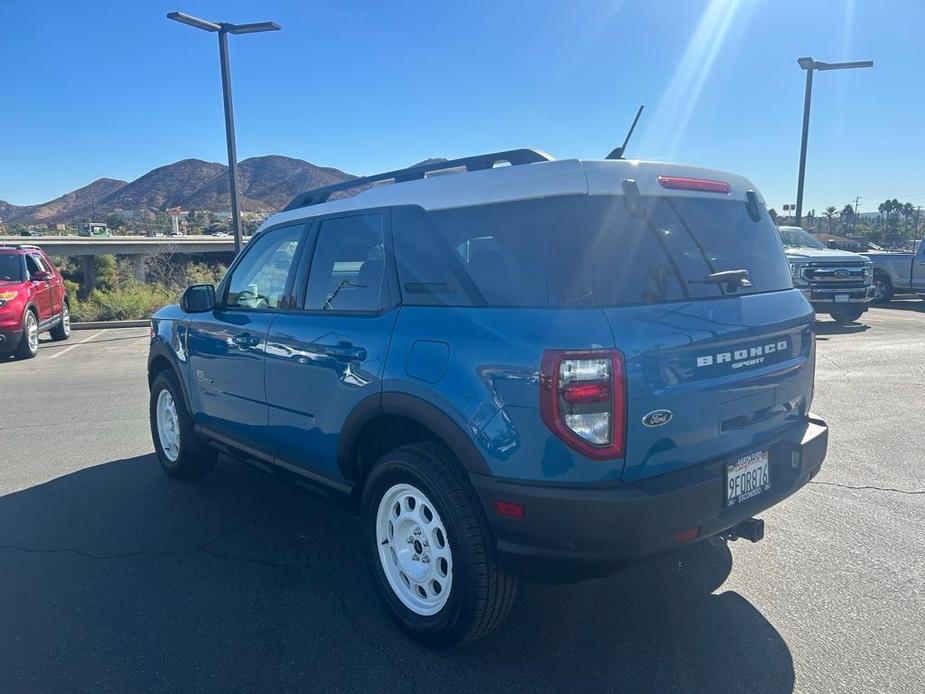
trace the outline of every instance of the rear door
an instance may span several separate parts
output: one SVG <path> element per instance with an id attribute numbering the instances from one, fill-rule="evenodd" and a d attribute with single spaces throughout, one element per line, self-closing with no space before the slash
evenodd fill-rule
<path id="1" fill-rule="evenodd" d="M 920 241 L 912 262 L 912 287 L 917 292 L 925 292 L 925 241 Z"/>
<path id="2" fill-rule="evenodd" d="M 52 272 L 38 253 L 28 253 L 26 257 L 26 265 L 30 280 L 33 286 L 33 295 L 35 303 L 39 310 L 39 316 L 40 330 L 54 316 L 51 288 L 52 281 L 43 279 L 32 279 L 36 273 Z"/>
<path id="3" fill-rule="evenodd" d="M 336 451 L 339 434 L 348 415 L 362 401 L 378 395 L 390 337 L 398 311 L 391 258 L 388 211 L 373 210 L 321 218 L 315 224 L 300 276 L 306 289 L 298 301 L 300 309 L 275 318 L 266 345 L 266 379 L 269 425 L 267 439 L 278 453 L 280 464 L 309 468 L 323 475 L 337 477 Z"/>
<path id="4" fill-rule="evenodd" d="M 703 194 L 643 198 L 640 213 L 634 217 L 617 205 L 608 212 L 595 243 L 598 296 L 626 362 L 628 435 L 623 480 L 630 481 L 677 470 L 697 463 L 762 450 L 765 440 L 805 419 L 812 393 L 813 313 L 801 294 L 793 289 L 789 269 L 775 228 L 762 206 L 753 220 L 743 200 L 730 195 Z M 748 281 L 717 282 L 718 273 L 747 270 Z"/>
<path id="5" fill-rule="evenodd" d="M 63 279 L 46 254 L 42 253 L 42 258 L 45 264 L 54 277 L 50 284 L 49 289 L 52 314 L 56 316 L 62 312 L 64 295 L 65 291 Z"/>
<path id="6" fill-rule="evenodd" d="M 237 441 L 261 449 L 268 419 L 264 379 L 267 332 L 271 323 L 289 308 L 295 260 L 305 236 L 305 224 L 296 224 L 263 232 L 250 242 L 219 288 L 218 302 L 214 310 L 208 313 L 190 315 L 187 344 L 194 409 L 200 422 Z"/>

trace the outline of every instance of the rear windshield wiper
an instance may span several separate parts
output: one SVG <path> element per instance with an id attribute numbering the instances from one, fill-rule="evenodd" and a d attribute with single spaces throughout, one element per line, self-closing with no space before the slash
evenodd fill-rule
<path id="1" fill-rule="evenodd" d="M 716 284 L 725 285 L 727 291 L 734 292 L 739 288 L 751 288 L 752 284 L 748 269 L 737 269 L 714 272 L 700 279 L 693 280 L 689 280 L 690 283 Z"/>

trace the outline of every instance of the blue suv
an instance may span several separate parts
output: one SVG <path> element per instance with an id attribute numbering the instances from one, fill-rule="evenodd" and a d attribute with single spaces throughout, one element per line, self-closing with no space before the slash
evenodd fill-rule
<path id="1" fill-rule="evenodd" d="M 154 316 L 149 358 L 150 420 L 157 456 L 167 474 L 182 479 L 205 474 L 222 452 L 345 502 L 361 514 L 369 565 L 387 611 L 408 634 L 430 647 L 450 647 L 486 634 L 506 617 L 516 594 L 516 578 L 563 581 L 605 575 L 641 558 L 705 539 L 761 538 L 763 522 L 753 517 L 799 489 L 818 472 L 827 449 L 827 426 L 811 414 L 815 355 L 812 308 L 793 283 L 779 237 L 759 194 L 741 177 L 693 167 L 631 161 L 554 160 L 535 150 L 517 150 L 407 168 L 304 193 L 262 225 L 216 288 L 198 284 Z"/>

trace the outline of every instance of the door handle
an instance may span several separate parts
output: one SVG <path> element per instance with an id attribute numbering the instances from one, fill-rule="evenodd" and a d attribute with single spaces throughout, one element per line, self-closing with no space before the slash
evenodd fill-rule
<path id="1" fill-rule="evenodd" d="M 253 336 L 248 333 L 241 333 L 243 334 L 237 335 L 233 338 L 233 342 L 237 345 L 243 347 L 254 347 L 260 345 L 260 338 L 256 336 Z"/>
<path id="2" fill-rule="evenodd" d="M 364 361 L 367 357 L 367 352 L 364 348 L 356 347 L 348 342 L 343 342 L 325 348 L 324 351 L 327 355 L 339 360 L 350 361 Z"/>

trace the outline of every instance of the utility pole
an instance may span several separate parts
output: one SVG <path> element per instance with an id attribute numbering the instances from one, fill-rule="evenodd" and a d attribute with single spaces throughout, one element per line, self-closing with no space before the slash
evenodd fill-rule
<path id="1" fill-rule="evenodd" d="M 856 196 L 856 200 L 855 202 L 853 219 L 852 228 L 852 234 L 856 233 L 857 224 L 859 216 L 859 201 L 861 198 L 860 196 Z"/>

